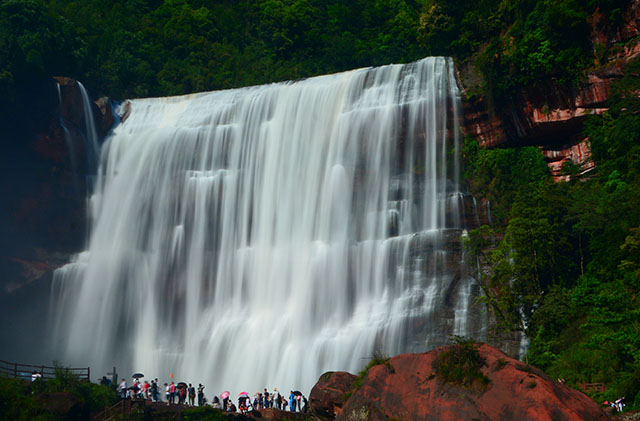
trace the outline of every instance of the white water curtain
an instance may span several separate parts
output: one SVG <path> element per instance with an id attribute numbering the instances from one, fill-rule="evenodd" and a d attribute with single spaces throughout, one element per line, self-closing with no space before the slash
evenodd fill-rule
<path id="1" fill-rule="evenodd" d="M 135 370 L 167 382 L 172 372 L 175 380 L 206 384 L 208 393 L 254 391 L 270 388 L 309 390 L 325 370 L 360 370 L 376 350 L 389 355 L 410 351 L 424 351 L 447 342 L 451 334 L 479 334 L 473 305 L 475 281 L 465 273 L 460 250 L 461 216 L 460 159 L 458 125 L 460 102 L 451 59 L 429 58 L 415 63 L 357 70 L 293 82 L 178 97 L 130 100 L 130 114 L 103 146 L 96 190 L 90 198 L 91 228 L 88 249 L 55 274 L 56 320 L 55 340 L 65 363 L 90 364 L 97 374 L 117 365 L 122 373 Z"/>

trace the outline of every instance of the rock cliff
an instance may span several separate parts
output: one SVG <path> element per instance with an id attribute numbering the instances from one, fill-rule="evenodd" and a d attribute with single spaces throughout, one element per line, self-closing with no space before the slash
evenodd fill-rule
<path id="1" fill-rule="evenodd" d="M 85 106 L 79 83 L 73 79 L 58 77 L 35 85 L 25 92 L 19 100 L 12 125 L 2 129 L 3 162 L 0 183 L 4 199 L 0 214 L 0 224 L 3 234 L 0 244 L 0 270 L 3 276 L 0 282 L 0 304 L 6 315 L 5 322 L 14 326 L 12 331 L 24 333 L 3 338 L 1 342 L 5 358 L 23 361 L 31 359 L 29 352 L 39 349 L 46 327 L 43 319 L 48 303 L 52 271 L 68 262 L 71 255 L 82 249 L 86 233 L 86 190 L 95 173 L 88 158 Z M 107 133 L 113 121 L 109 102 L 102 100 L 100 104 L 87 104 L 96 123 L 97 141 Z"/>
<path id="2" fill-rule="evenodd" d="M 588 139 L 581 136 L 582 127 L 589 114 L 601 114 L 607 110 L 607 101 L 611 93 L 611 83 L 622 77 L 625 64 L 640 55 L 640 1 L 633 0 L 625 13 L 620 25 L 610 28 L 603 23 L 606 19 L 597 11 L 591 18 L 591 41 L 594 48 L 606 50 L 608 54 L 597 59 L 578 85 L 559 85 L 552 81 L 542 82 L 535 86 L 524 89 L 517 93 L 499 110 L 491 110 L 484 97 L 472 97 L 465 103 L 464 124 L 465 133 L 475 137 L 482 147 L 494 147 L 520 145 L 539 145 L 549 163 L 550 171 L 557 181 L 567 179 L 560 172 L 563 163 L 569 161 L 580 167 L 580 172 L 585 173 L 592 169 Z M 480 83 L 472 68 L 466 67 L 460 73 L 462 84 L 468 87 Z"/>
<path id="3" fill-rule="evenodd" d="M 566 420 L 607 420 L 607 416 L 598 405 L 581 392 L 550 378 L 542 372 L 508 356 L 500 351 L 487 345 L 482 345 L 476 350 L 483 361 L 480 371 L 489 380 L 486 384 L 477 382 L 464 386 L 443 379 L 438 363 L 439 356 L 452 348 L 446 346 L 424 354 L 403 354 L 390 359 L 385 363 L 372 367 L 360 382 L 360 386 L 354 386 L 357 377 L 346 373 L 337 372 L 324 374 L 310 393 L 310 409 L 319 416 L 334 417 L 338 420 L 380 420 L 391 419 L 414 420 L 456 420 L 460 419 L 495 420 L 536 420 L 543 419 Z"/>

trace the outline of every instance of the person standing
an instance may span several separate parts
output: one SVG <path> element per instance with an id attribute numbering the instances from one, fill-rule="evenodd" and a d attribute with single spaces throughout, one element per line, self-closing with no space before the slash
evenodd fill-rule
<path id="1" fill-rule="evenodd" d="M 186 404 L 187 400 L 187 389 L 186 385 L 183 385 L 183 386 L 179 388 L 179 404 Z"/>
<path id="2" fill-rule="evenodd" d="M 277 409 L 280 410 L 282 409 L 282 398 L 277 388 L 274 388 L 273 394 L 273 400 Z"/>
<path id="3" fill-rule="evenodd" d="M 131 393 L 132 399 L 134 400 L 138 399 L 138 394 L 140 391 L 140 387 L 137 379 L 135 379 L 132 386 Z"/>
<path id="4" fill-rule="evenodd" d="M 123 399 L 125 399 L 127 394 L 127 387 L 126 380 L 127 379 L 123 378 L 120 384 L 119 388 L 122 400 Z"/>
<path id="5" fill-rule="evenodd" d="M 198 389 L 198 406 L 203 406 L 204 404 L 204 393 L 203 391 L 205 387 L 201 384 L 199 384 Z"/>
<path id="6" fill-rule="evenodd" d="M 269 393 L 266 388 L 264 388 L 263 399 L 263 407 L 265 408 L 269 408 L 270 401 L 269 400 Z"/>
<path id="7" fill-rule="evenodd" d="M 194 406 L 195 402 L 195 398 L 196 392 L 195 388 L 193 387 L 191 383 L 189 383 L 188 390 L 188 394 L 189 404 L 190 406 Z"/>
<path id="8" fill-rule="evenodd" d="M 144 399 L 149 399 L 149 395 L 151 386 L 149 382 L 145 380 L 145 381 L 141 386 L 141 397 Z"/>
<path id="9" fill-rule="evenodd" d="M 170 403 L 170 388 L 167 382 L 164 384 L 165 388 L 165 396 L 167 401 L 167 405 L 171 404 Z"/>
<path id="10" fill-rule="evenodd" d="M 175 403 L 176 389 L 175 383 L 172 381 L 169 387 L 170 395 L 170 403 L 173 404 Z"/>
<path id="11" fill-rule="evenodd" d="M 292 390 L 290 393 L 289 400 L 290 413 L 291 412 L 295 412 L 296 410 L 296 399 L 295 395 Z"/>
<path id="12" fill-rule="evenodd" d="M 238 410 L 239 410 L 241 414 L 246 414 L 248 411 L 248 406 L 247 401 L 250 399 L 248 395 L 241 395 L 238 399 Z"/>
<path id="13" fill-rule="evenodd" d="M 151 395 L 152 401 L 157 402 L 159 399 L 158 386 L 157 379 L 153 380 L 152 379 L 151 388 Z"/>

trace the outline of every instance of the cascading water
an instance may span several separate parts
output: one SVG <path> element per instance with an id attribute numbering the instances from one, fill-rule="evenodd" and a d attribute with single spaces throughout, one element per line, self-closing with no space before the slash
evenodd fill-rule
<path id="1" fill-rule="evenodd" d="M 69 155 L 69 159 L 72 170 L 74 174 L 77 174 L 78 168 L 75 156 L 75 148 L 74 148 L 70 133 L 64 121 L 62 110 L 63 105 L 60 84 L 56 81 L 56 85 L 58 100 L 58 104 L 60 108 L 60 114 L 58 120 L 60 126 L 63 130 L 66 144 Z"/>
<path id="2" fill-rule="evenodd" d="M 99 153 L 99 148 L 97 132 L 90 101 L 87 92 L 82 83 L 78 82 L 78 84 L 83 100 L 84 128 L 84 132 L 86 137 L 85 141 L 85 145 L 87 156 L 87 163 L 89 171 L 97 167 L 96 163 Z"/>
<path id="3" fill-rule="evenodd" d="M 93 223 L 88 250 L 56 273 L 54 285 L 57 305 L 55 337 L 67 363 L 89 363 L 100 372 L 117 364 L 121 371 L 137 370 L 165 380 L 174 372 L 176 379 L 205 384 L 211 393 L 227 389 L 256 391 L 264 387 L 299 388 L 308 392 L 321 373 L 328 370 L 359 371 L 376 350 L 391 356 L 402 352 L 421 352 L 446 343 L 452 334 L 481 336 L 483 327 L 481 312 L 474 303 L 479 288 L 463 264 L 458 122 L 460 105 L 452 60 L 430 57 L 417 63 L 351 71 L 294 82 L 178 97 L 130 100 L 128 116 L 103 146 L 96 189 L 90 201 Z"/>

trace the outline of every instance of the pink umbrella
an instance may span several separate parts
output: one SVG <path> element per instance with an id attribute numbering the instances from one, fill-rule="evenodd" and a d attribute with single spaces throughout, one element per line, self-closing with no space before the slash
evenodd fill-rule
<path id="1" fill-rule="evenodd" d="M 223 392 L 222 392 L 220 396 L 222 398 L 220 399 L 225 399 L 229 397 L 230 393 L 229 391 L 225 391 Z"/>

